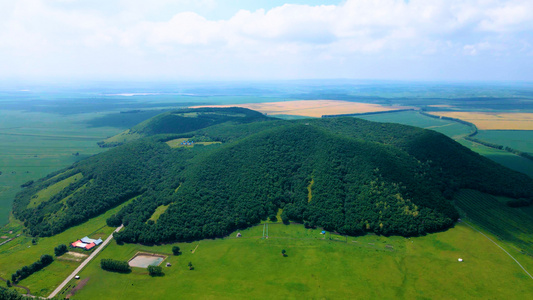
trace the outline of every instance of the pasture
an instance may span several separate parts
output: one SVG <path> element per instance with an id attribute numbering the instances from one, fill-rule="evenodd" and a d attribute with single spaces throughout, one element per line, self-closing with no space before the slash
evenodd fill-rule
<path id="1" fill-rule="evenodd" d="M 475 137 L 478 139 L 489 142 L 495 144 L 507 146 L 520 151 L 531 153 L 533 154 L 533 130 L 510 131 L 504 130 L 492 130 L 488 131 L 478 131 L 478 133 Z"/>
<path id="2" fill-rule="evenodd" d="M 149 298 L 153 299 L 186 298 L 219 299 L 252 298 L 321 298 L 344 299 L 437 298 L 445 299 L 476 298 L 527 299 L 533 297 L 533 287 L 531 281 L 512 259 L 483 236 L 463 223 L 448 231 L 415 238 L 371 236 L 347 237 L 332 234 L 320 235 L 320 229 L 306 229 L 301 225 L 269 224 L 269 239 L 262 239 L 263 225 L 241 230 L 242 237 L 237 239 L 233 233 L 228 238 L 175 244 L 181 248 L 182 255 L 173 256 L 171 250 L 173 245 L 147 246 L 135 244 L 117 245 L 114 241 L 79 274 L 86 284 L 70 299 L 122 299 Z M 169 257 L 163 262 L 164 277 L 150 277 L 145 269 L 135 267 L 129 275 L 102 271 L 98 262 L 104 258 L 128 260 L 138 252 L 158 253 Z M 531 257 L 522 256 L 521 260 L 529 260 L 529 265 L 533 265 Z M 190 261 L 195 268 L 191 271 L 187 266 Z M 286 249 L 286 258 L 281 255 L 281 249 Z M 172 267 L 164 267 L 167 262 L 171 263 Z M 463 258 L 465 262 L 457 262 L 458 258 Z"/>

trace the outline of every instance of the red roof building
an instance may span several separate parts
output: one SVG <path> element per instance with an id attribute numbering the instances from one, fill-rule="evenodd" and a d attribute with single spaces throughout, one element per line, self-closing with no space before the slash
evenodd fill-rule
<path id="1" fill-rule="evenodd" d="M 91 244 L 87 244 L 85 247 L 86 250 L 89 250 L 96 246 L 96 244 L 94 243 L 89 243 Z"/>
<path id="2" fill-rule="evenodd" d="M 78 244 L 83 242 L 80 241 L 82 240 L 79 240 L 70 244 L 72 245 L 70 246 L 74 247 L 78 247 Z"/>

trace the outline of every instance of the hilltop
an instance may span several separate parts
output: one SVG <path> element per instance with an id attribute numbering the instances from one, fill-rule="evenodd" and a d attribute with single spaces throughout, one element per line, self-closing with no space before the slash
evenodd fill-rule
<path id="1" fill-rule="evenodd" d="M 48 236 L 56 234 L 127 201 L 132 201 L 107 221 L 109 225 L 125 224 L 125 229 L 115 236 L 118 241 L 150 244 L 174 241 L 184 241 L 223 236 L 234 230 L 251 226 L 267 218 L 276 219 L 279 214 L 284 222 L 294 221 L 352 235 L 360 235 L 369 232 L 385 235 L 417 236 L 446 229 L 454 224 L 458 214 L 450 199 L 460 189 L 466 188 L 513 198 L 533 198 L 533 180 L 523 174 L 512 171 L 477 154 L 439 133 L 404 125 L 376 123 L 353 118 L 339 118 L 287 121 L 272 119 L 248 109 L 209 109 L 204 108 L 173 111 L 156 116 L 130 129 L 135 135 L 129 142 L 82 161 L 28 185 L 14 200 L 14 213 L 34 236 Z M 179 144 L 184 139 L 195 142 L 195 146 Z"/>
<path id="2" fill-rule="evenodd" d="M 269 119 L 266 116 L 256 111 L 251 110 L 238 107 L 232 107 L 223 109 L 207 107 L 208 108 L 184 109 L 174 111 L 164 112 L 141 123 L 119 134 L 98 143 L 99 147 L 115 147 L 127 142 L 139 139 L 143 137 L 159 134 L 180 133 L 190 132 L 221 123 L 242 124 Z"/>

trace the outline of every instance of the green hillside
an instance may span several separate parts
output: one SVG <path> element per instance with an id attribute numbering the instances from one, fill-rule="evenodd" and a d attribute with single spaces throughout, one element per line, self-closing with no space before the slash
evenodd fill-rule
<path id="1" fill-rule="evenodd" d="M 298 221 L 309 227 L 317 227 L 352 235 L 360 235 L 370 232 L 385 235 L 417 236 L 446 229 L 453 225 L 459 214 L 451 203 L 454 193 L 464 188 L 515 198 L 533 198 L 533 180 L 525 175 L 512 171 L 476 154 L 442 134 L 405 125 L 376 123 L 353 118 L 339 118 L 289 121 L 271 120 L 256 112 L 232 108 L 210 111 L 205 109 L 169 112 L 155 117 L 130 129 L 144 137 L 82 161 L 36 182 L 22 191 L 14 201 L 14 215 L 25 223 L 31 235 L 42 236 L 53 235 L 102 213 L 135 196 L 140 196 L 107 220 L 110 226 L 125 224 L 125 229 L 115 236 L 118 241 L 149 244 L 174 241 L 185 241 L 224 236 L 235 230 L 252 226 L 267 218 L 274 219 L 281 208 L 283 222 Z M 31 200 L 41 192 L 77 174 L 83 174 L 48 198 L 34 204 Z M 171 148 L 164 142 L 185 136 L 190 140 L 203 142 L 220 141 L 216 144 Z M 158 218 L 151 217 L 157 210 Z"/>

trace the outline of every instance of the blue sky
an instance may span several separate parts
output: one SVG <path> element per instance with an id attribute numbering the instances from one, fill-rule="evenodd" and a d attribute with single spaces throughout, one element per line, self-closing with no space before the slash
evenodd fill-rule
<path id="1" fill-rule="evenodd" d="M 70 80 L 238 80 L 338 78 L 409 80 L 510 80 L 533 81 L 533 0 L 376 0 L 314 1 L 174 0 L 19 0 L 0 2 L 0 80 L 32 80 L 47 79 Z"/>

